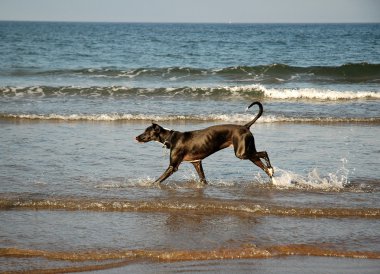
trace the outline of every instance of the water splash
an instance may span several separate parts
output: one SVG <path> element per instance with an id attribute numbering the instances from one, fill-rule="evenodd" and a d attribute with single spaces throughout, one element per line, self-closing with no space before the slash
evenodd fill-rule
<path id="1" fill-rule="evenodd" d="M 277 168 L 275 168 L 277 174 L 272 180 L 273 185 L 279 188 L 292 189 L 311 189 L 327 191 L 340 191 L 348 188 L 351 184 L 348 178 L 349 171 L 346 167 L 348 161 L 344 158 L 341 159 L 342 165 L 336 172 L 331 172 L 324 176 L 320 172 L 317 168 L 313 168 L 306 176 L 298 174 L 294 172 Z"/>

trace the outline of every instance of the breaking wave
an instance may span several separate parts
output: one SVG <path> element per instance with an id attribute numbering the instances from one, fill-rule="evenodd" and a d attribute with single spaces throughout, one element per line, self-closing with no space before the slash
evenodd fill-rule
<path id="1" fill-rule="evenodd" d="M 205 99 L 206 98 L 218 100 L 235 98 L 250 99 L 254 98 L 261 99 L 292 100 L 296 99 L 311 100 L 323 100 L 330 101 L 345 100 L 380 99 L 380 92 L 376 91 L 341 91 L 325 89 L 311 88 L 299 88 L 295 89 L 279 88 L 267 88 L 262 85 L 252 84 L 254 85 L 232 86 L 199 87 L 153 88 L 143 88 L 116 86 L 103 87 L 101 86 L 85 87 L 65 86 L 58 87 L 48 86 L 16 87 L 0 87 L 0 97 L 14 98 L 27 97 L 71 97 L 78 96 L 86 98 L 103 97 L 119 98 L 140 97 L 157 97 Z"/>
<path id="2" fill-rule="evenodd" d="M 122 113 L 114 113 L 84 114 L 16 114 L 0 113 L 0 119 L 7 120 L 18 120 L 41 121 L 84 121 L 107 122 L 123 122 L 144 121 L 168 122 L 172 121 L 195 122 L 208 122 L 212 121 L 227 122 L 244 123 L 252 119 L 252 114 L 221 114 L 177 115 L 142 114 Z M 271 115 L 267 115 L 258 119 L 257 123 L 298 123 L 319 124 L 342 123 L 357 123 L 380 124 L 380 117 L 292 117 Z"/>

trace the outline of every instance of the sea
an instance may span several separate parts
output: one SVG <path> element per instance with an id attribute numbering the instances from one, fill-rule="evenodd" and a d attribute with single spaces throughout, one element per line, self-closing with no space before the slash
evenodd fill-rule
<path id="1" fill-rule="evenodd" d="M 0 21 L 0 273 L 67 273 L 72 272 L 101 273 L 380 273 L 380 24 L 194 24 L 27 22 Z M 236 158 L 231 147 L 205 158 L 203 165 L 208 184 L 202 185 L 191 163 L 182 162 L 178 171 L 161 184 L 154 182 L 169 166 L 169 151 L 157 142 L 140 144 L 134 139 L 154 122 L 166 128 L 184 132 L 221 124 L 244 124 L 252 120 L 258 112 L 257 106 L 245 110 L 255 100 L 264 105 L 264 115 L 251 127 L 258 151 L 267 151 L 274 169 L 273 180 L 250 162 Z"/>

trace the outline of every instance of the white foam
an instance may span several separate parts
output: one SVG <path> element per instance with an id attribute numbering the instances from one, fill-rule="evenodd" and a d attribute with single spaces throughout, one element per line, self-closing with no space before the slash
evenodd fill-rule
<path id="1" fill-rule="evenodd" d="M 333 100 L 331 101 L 340 100 L 351 100 L 371 98 L 376 99 L 380 99 L 380 92 L 370 91 L 337 91 L 326 89 L 327 90 L 311 88 L 293 89 L 269 89 L 263 88 L 264 96 L 269 98 L 276 99 L 291 99 L 328 100 Z"/>
<path id="2" fill-rule="evenodd" d="M 329 173 L 325 176 L 321 175 L 317 168 L 312 169 L 306 176 L 298 174 L 289 170 L 285 170 L 275 167 L 275 177 L 272 178 L 272 184 L 278 188 L 291 189 L 312 189 L 326 191 L 337 191 L 342 190 L 347 187 L 350 183 L 348 179 L 348 170 L 345 168 L 346 160 L 342 159 L 343 166 L 333 173 Z"/>
<path id="3" fill-rule="evenodd" d="M 262 97 L 271 99 L 292 100 L 299 99 L 310 100 L 328 100 L 332 101 L 341 100 L 380 99 L 380 91 L 343 91 L 315 88 L 297 88 L 293 89 L 279 88 L 268 88 L 259 84 L 253 84 L 249 85 L 227 86 L 202 87 L 201 86 L 176 88 L 172 87 L 160 88 L 133 88 L 120 86 L 102 87 L 85 87 L 71 86 L 68 93 L 64 87 L 46 87 L 34 86 L 26 88 L 24 87 L 4 87 L 0 88 L 0 94 L 7 96 L 16 96 L 18 97 L 27 95 L 32 96 L 43 96 L 49 94 L 56 96 L 73 96 L 77 95 L 95 97 L 101 96 L 108 91 L 110 96 L 126 94 L 136 94 L 140 96 L 161 96 L 163 95 L 171 97 L 175 96 L 210 97 L 216 96 L 222 98 L 231 98 Z M 137 71 L 136 75 L 140 74 L 143 71 Z M 135 75 L 128 75 L 131 77 L 135 77 Z"/>
<path id="4" fill-rule="evenodd" d="M 252 120 L 252 114 L 248 113 L 242 114 L 221 114 L 177 115 L 160 115 L 150 114 L 110 113 L 104 113 L 102 114 L 66 114 L 68 115 L 60 114 L 4 114 L 0 117 L 14 119 L 37 120 L 51 120 L 74 121 L 103 121 L 107 122 L 118 121 L 155 121 L 159 122 L 168 121 L 195 121 L 202 122 L 215 121 L 239 123 L 245 123 L 248 121 Z M 267 115 L 260 118 L 256 123 L 331 123 L 342 122 L 340 123 L 348 122 L 379 123 L 380 119 L 371 117 L 369 118 L 355 118 L 319 117 L 308 118 L 306 117 L 290 117 L 270 115 Z"/>
<path id="5" fill-rule="evenodd" d="M 309 88 L 288 89 L 284 88 L 267 88 L 263 85 L 253 84 L 254 85 L 232 86 L 226 86 L 222 88 L 231 91 L 233 96 L 242 96 L 241 92 L 248 91 L 255 91 L 262 92 L 264 97 L 275 99 L 297 99 L 320 100 L 354 100 L 370 98 L 373 99 L 380 99 L 380 92 L 374 91 L 340 91 L 327 89 Z"/>

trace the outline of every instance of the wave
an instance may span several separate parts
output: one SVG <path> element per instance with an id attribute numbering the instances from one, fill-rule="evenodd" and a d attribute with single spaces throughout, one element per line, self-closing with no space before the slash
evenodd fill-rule
<path id="1" fill-rule="evenodd" d="M 31 121 L 72 121 L 113 122 L 148 122 L 152 121 L 161 122 L 169 122 L 173 121 L 180 122 L 191 122 L 198 123 L 209 122 L 244 123 L 252 119 L 252 114 L 216 114 L 182 115 L 168 115 L 148 114 L 116 113 L 82 114 L 18 114 L 0 113 L 0 120 Z M 316 124 L 332 124 L 347 123 L 370 124 L 380 124 L 380 117 L 294 117 L 267 115 L 259 119 L 256 123 L 263 123 L 267 124 L 276 123 L 293 123 Z"/>
<path id="2" fill-rule="evenodd" d="M 264 258 L 290 256 L 308 256 L 331 257 L 357 258 L 366 259 L 380 259 L 380 252 L 374 251 L 358 251 L 342 250 L 323 247 L 318 245 L 302 244 L 294 244 L 270 246 L 266 248 L 261 248 L 251 244 L 248 244 L 237 247 L 225 247 L 207 250 L 165 250 L 137 249 L 115 250 L 98 250 L 76 251 L 72 252 L 68 251 L 49 251 L 14 248 L 0 248 L 0 257 L 13 257 L 17 258 L 28 257 L 42 257 L 48 259 L 59 260 L 82 261 L 95 260 L 99 261 L 121 259 L 145 259 L 163 262 L 173 262 L 195 260 L 209 260 L 232 259 L 243 259 Z"/>
<path id="3" fill-rule="evenodd" d="M 149 98 L 159 97 L 203 99 L 212 99 L 219 100 L 235 98 L 247 99 L 251 100 L 255 98 L 258 99 L 294 100 L 294 99 L 335 101 L 340 100 L 359 100 L 368 99 L 375 100 L 380 99 L 380 91 L 340 91 L 327 89 L 311 88 L 300 88 L 296 89 L 278 88 L 266 88 L 265 86 L 253 84 L 254 85 L 232 86 L 202 87 L 153 88 L 143 88 L 116 86 L 104 87 L 100 86 L 86 87 L 64 86 L 59 87 L 47 86 L 17 87 L 0 87 L 0 97 L 10 98 L 31 97 L 73 97 L 78 96 L 86 98 L 103 97 L 119 98 L 140 97 L 151 97 Z"/>
<path id="4" fill-rule="evenodd" d="M 343 100 L 348 100 L 371 99 L 380 99 L 380 92 L 372 91 L 341 91 L 327 90 L 311 88 L 306 88 L 302 89 L 264 89 L 264 97 L 274 99 L 291 99 L 326 100 L 330 101 Z"/>
<path id="5" fill-rule="evenodd" d="M 283 64 L 275 64 L 260 66 L 244 66 L 225 68 L 218 71 L 218 73 L 224 74 L 253 75 L 260 76 L 264 80 L 269 80 L 273 79 L 279 81 L 294 81 L 307 80 L 313 82 L 376 82 L 380 81 L 380 64 L 358 63 L 349 63 L 341 66 L 317 66 L 303 67 L 291 66 Z"/>
<path id="6" fill-rule="evenodd" d="M 85 271 L 107 269 L 124 266 L 133 263 L 151 263 L 158 262 L 171 263 L 189 261 L 221 260 L 244 259 L 262 259 L 293 256 L 337 257 L 342 258 L 369 259 L 380 259 L 380 252 L 376 251 L 364 251 L 346 250 L 334 248 L 327 248 L 326 245 L 297 244 L 277 245 L 265 247 L 259 247 L 253 244 L 246 244 L 235 247 L 227 247 L 204 249 L 185 249 L 181 250 L 177 249 L 170 250 L 160 249 L 132 249 L 106 250 L 98 249 L 94 250 L 70 251 L 56 251 L 13 248 L 0 248 L 0 258 L 11 258 L 21 261 L 26 258 L 44 258 L 44 263 L 34 262 L 33 267 L 29 266 L 28 273 L 56 273 Z M 60 261 L 65 263 L 63 267 L 59 268 L 49 269 L 47 267 L 51 261 Z"/>
<path id="7" fill-rule="evenodd" d="M 185 79 L 190 80 L 217 77 L 228 80 L 245 81 L 253 81 L 269 83 L 288 82 L 322 82 L 345 83 L 358 83 L 362 82 L 373 83 L 380 83 L 380 64 L 360 63 L 349 63 L 339 66 L 311 66 L 307 67 L 291 66 L 284 64 L 275 64 L 252 66 L 240 66 L 220 68 L 203 68 L 181 67 L 151 68 L 153 67 L 139 68 L 118 68 L 114 67 L 96 68 L 70 69 L 39 70 L 37 69 L 20 69 L 1 73 L 10 76 L 23 77 L 36 76 L 54 76 L 89 77 L 123 79 L 157 78 L 163 80 L 172 80 Z"/>
<path id="8" fill-rule="evenodd" d="M 323 218 L 329 217 L 350 218 L 380 218 L 380 208 L 342 208 L 312 207 L 308 208 L 300 207 L 289 207 L 261 204 L 253 203 L 245 201 L 230 201 L 215 199 L 209 199 L 199 200 L 183 198 L 152 199 L 148 200 L 105 199 L 62 197 L 38 198 L 18 196 L 8 197 L 3 195 L 0 199 L 0 209 L 15 209 L 48 210 L 78 210 L 101 211 L 140 212 L 164 212 L 187 211 L 201 212 L 205 215 L 226 214 L 237 215 L 270 216 L 310 217 L 314 218 L 318 217 Z"/>

